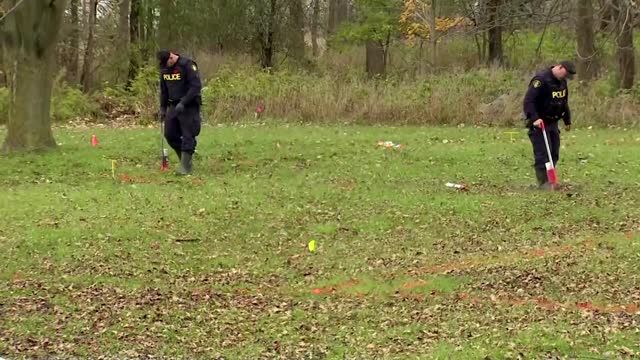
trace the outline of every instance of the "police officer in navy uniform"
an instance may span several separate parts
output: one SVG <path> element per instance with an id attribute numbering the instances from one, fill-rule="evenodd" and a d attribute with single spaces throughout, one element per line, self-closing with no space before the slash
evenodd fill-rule
<path id="1" fill-rule="evenodd" d="M 576 72 L 574 64 L 570 61 L 562 61 L 536 74 L 531 80 L 523 102 L 524 114 L 529 137 L 533 146 L 534 164 L 538 185 L 542 187 L 548 187 L 548 182 L 545 164 L 548 160 L 547 152 L 541 127 L 543 121 L 547 133 L 551 155 L 554 165 L 558 163 L 560 146 L 560 130 L 558 125 L 559 119 L 563 120 L 566 132 L 571 130 L 571 114 L 568 103 L 569 93 L 567 85 L 567 79 L 572 79 Z"/>
<path id="2" fill-rule="evenodd" d="M 200 109 L 202 104 L 201 93 L 202 86 L 197 65 L 193 60 L 179 54 L 166 50 L 162 50 L 157 53 L 157 57 L 160 64 L 160 119 L 165 122 L 164 135 L 168 143 L 174 150 L 180 159 L 180 165 L 176 172 L 179 175 L 186 175 L 192 173 L 192 159 L 197 143 L 196 139 L 201 129 L 201 120 Z"/>

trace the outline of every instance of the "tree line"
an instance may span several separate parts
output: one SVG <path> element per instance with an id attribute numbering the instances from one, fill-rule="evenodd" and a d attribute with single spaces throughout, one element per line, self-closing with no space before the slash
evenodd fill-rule
<path id="1" fill-rule="evenodd" d="M 385 76 L 394 45 L 403 44 L 420 48 L 420 56 L 415 60 L 424 71 L 437 71 L 438 52 L 446 37 L 466 37 L 476 45 L 478 66 L 509 67 L 509 62 L 504 53 L 505 38 L 524 29 L 535 30 L 540 36 L 540 47 L 549 27 L 560 26 L 575 37 L 575 54 L 580 80 L 588 81 L 598 76 L 602 70 L 616 70 L 619 74 L 619 86 L 623 89 L 633 88 L 635 80 L 635 58 L 633 42 L 633 30 L 637 21 L 638 6 L 632 0 L 188 0 L 58 0 L 40 1 L 2 0 L 2 68 L 3 80 L 12 93 L 9 109 L 8 135 L 4 144 L 4 150 L 41 149 L 55 146 L 50 127 L 49 112 L 53 77 L 63 71 L 66 82 L 88 93 L 99 89 L 105 82 L 127 86 L 135 80 L 144 66 L 154 65 L 154 52 L 160 48 L 170 48 L 188 54 L 203 52 L 214 54 L 248 54 L 265 71 L 276 70 L 280 58 L 304 68 L 334 48 L 346 45 L 361 47 L 365 65 L 362 70 L 370 77 Z M 604 64 L 596 45 L 598 37 L 605 37 L 616 47 L 616 69 Z"/>

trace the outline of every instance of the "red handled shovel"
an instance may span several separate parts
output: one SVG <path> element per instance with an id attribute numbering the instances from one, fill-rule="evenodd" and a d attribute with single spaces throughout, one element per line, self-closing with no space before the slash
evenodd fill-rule
<path id="1" fill-rule="evenodd" d="M 557 179 L 557 175 L 556 171 L 551 154 L 550 148 L 544 122 L 541 122 L 541 130 L 542 130 L 545 143 L 548 157 L 549 161 L 545 165 L 547 173 L 547 177 L 548 181 L 551 185 L 552 189 L 558 184 Z"/>

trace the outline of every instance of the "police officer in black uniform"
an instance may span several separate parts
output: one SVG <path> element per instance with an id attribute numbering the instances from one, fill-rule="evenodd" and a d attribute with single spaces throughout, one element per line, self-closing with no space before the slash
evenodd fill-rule
<path id="1" fill-rule="evenodd" d="M 157 57 L 160 64 L 160 119 L 165 122 L 164 135 L 168 143 L 174 150 L 180 159 L 180 165 L 176 173 L 180 175 L 186 175 L 192 173 L 192 157 L 195 151 L 197 143 L 196 138 L 200 134 L 201 126 L 200 108 L 202 104 L 201 95 L 202 86 L 197 65 L 193 60 L 179 54 L 166 50 L 162 50 L 157 53 Z"/>
<path id="2" fill-rule="evenodd" d="M 544 123 L 548 138 L 551 155 L 554 165 L 558 163 L 560 146 L 560 130 L 557 122 L 562 119 L 564 123 L 566 132 L 571 130 L 571 114 L 568 103 L 569 94 L 566 79 L 572 79 L 576 72 L 574 64 L 569 61 L 562 61 L 536 74 L 531 80 L 523 102 L 524 112 L 529 137 L 533 146 L 534 160 L 534 166 L 538 183 L 542 187 L 548 187 L 548 182 L 545 165 L 548 160 L 547 152 L 541 127 L 542 121 Z"/>

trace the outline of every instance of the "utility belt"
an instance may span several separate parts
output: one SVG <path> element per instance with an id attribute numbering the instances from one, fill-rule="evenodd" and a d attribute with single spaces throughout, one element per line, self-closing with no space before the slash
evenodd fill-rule
<path id="1" fill-rule="evenodd" d="M 553 115 L 548 115 L 544 114 L 541 118 L 546 122 L 544 123 L 556 123 L 562 119 L 567 115 L 565 114 L 567 113 L 563 112 L 559 114 L 557 114 L 557 113 Z"/>
<path id="2" fill-rule="evenodd" d="M 543 121 L 546 127 L 552 129 L 558 128 L 557 127 L 557 125 L 560 119 L 562 119 L 562 116 L 558 115 L 552 116 L 550 116 L 545 115 L 540 117 Z M 526 127 L 532 130 L 534 129 L 533 122 L 537 119 L 529 119 L 527 122 Z"/>
<path id="3" fill-rule="evenodd" d="M 542 119 L 544 123 L 546 128 L 550 131 L 554 131 L 558 129 L 558 123 L 562 116 L 558 115 L 554 115 L 556 116 L 543 116 Z"/>
<path id="4" fill-rule="evenodd" d="M 199 97 L 187 104 L 184 104 L 185 107 L 197 106 L 201 105 L 201 102 Z M 170 99 L 168 101 L 168 105 L 171 106 L 176 106 L 179 102 L 180 104 L 181 99 L 174 100 Z"/>

